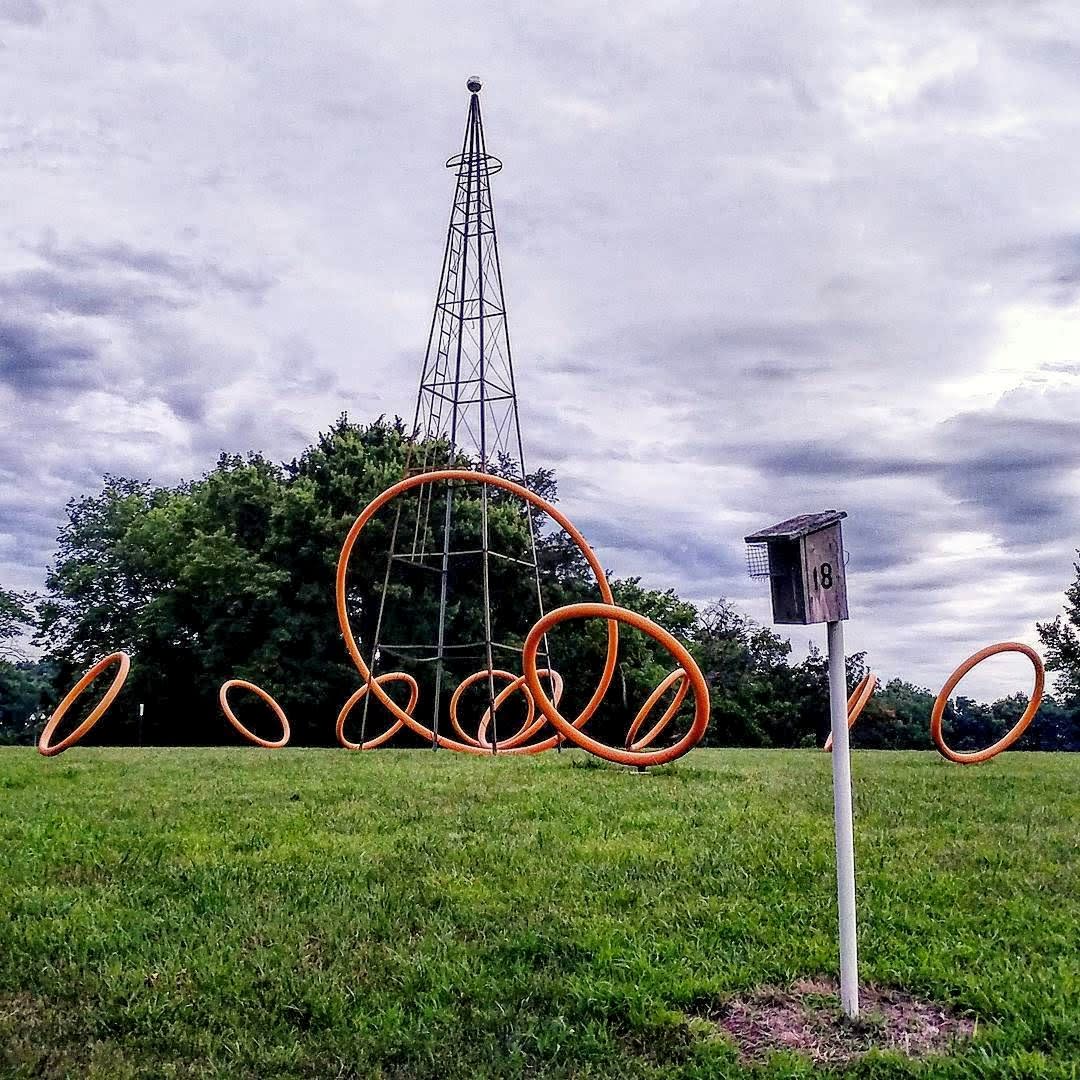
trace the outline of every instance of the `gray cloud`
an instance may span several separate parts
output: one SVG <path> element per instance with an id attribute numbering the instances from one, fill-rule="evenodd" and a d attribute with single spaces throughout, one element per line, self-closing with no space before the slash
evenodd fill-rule
<path id="1" fill-rule="evenodd" d="M 837 438 L 832 441 L 816 439 L 803 442 L 773 443 L 762 445 L 743 445 L 742 449 L 757 468 L 767 473 L 775 473 L 790 477 L 808 476 L 860 478 L 866 480 L 886 478 L 930 476 L 941 473 L 943 466 L 939 461 L 916 458 L 899 453 L 893 455 L 880 453 L 875 454 L 844 446 Z"/>
<path id="2" fill-rule="evenodd" d="M 121 316 L 132 317 L 149 308 L 181 308 L 185 303 L 177 298 L 171 298 L 120 282 L 103 282 L 67 277 L 43 270 L 27 270 L 0 280 L 0 300 L 11 306 L 32 306 L 44 313 L 63 312 L 81 316 Z"/>
<path id="3" fill-rule="evenodd" d="M 997 532 L 1021 546 L 1053 539 L 1068 544 L 1071 538 L 1080 540 L 1075 531 L 1080 502 L 1080 420 L 1003 416 L 990 412 L 963 414 L 946 422 L 944 442 L 950 454 L 943 481 L 945 488 Z"/>
<path id="4" fill-rule="evenodd" d="M 745 572 L 745 562 L 740 548 L 731 544 L 729 538 L 722 539 L 695 532 L 696 524 L 692 519 L 666 523 L 666 528 L 657 523 L 646 529 L 636 528 L 632 515 L 610 519 L 593 517 L 587 513 L 576 515 L 575 523 L 587 533 L 590 543 L 607 557 L 615 576 L 629 576 L 646 570 L 650 579 L 662 580 L 666 576 L 679 577 L 687 595 L 693 597 L 706 596 L 719 576 L 729 580 Z"/>
<path id="5" fill-rule="evenodd" d="M 69 391 L 90 388 L 99 382 L 95 367 L 96 351 L 86 343 L 61 332 L 53 332 L 46 326 L 7 321 L 0 316 L 0 383 L 20 393 L 37 395 L 58 390 Z"/>
<path id="6" fill-rule="evenodd" d="M 261 303 L 276 280 L 270 273 L 227 268 L 212 260 L 198 263 L 175 254 L 158 250 L 141 249 L 122 242 L 98 245 L 81 244 L 65 249 L 58 248 L 53 238 L 30 247 L 31 251 L 45 261 L 66 271 L 80 273 L 88 271 L 113 272 L 118 268 L 144 276 L 166 280 L 190 292 L 224 289 L 230 292 L 247 295 L 254 303 Z"/>
<path id="7" fill-rule="evenodd" d="M 19 25 L 32 26 L 40 25 L 46 19 L 46 10 L 38 0 L 0 0 L 0 20 L 5 20 Z"/>

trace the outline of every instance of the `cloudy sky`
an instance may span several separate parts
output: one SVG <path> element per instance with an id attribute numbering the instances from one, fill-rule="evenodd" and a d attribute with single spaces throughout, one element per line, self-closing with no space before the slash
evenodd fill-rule
<path id="1" fill-rule="evenodd" d="M 0 583 L 40 588 L 67 498 L 98 488 L 105 471 L 172 482 L 210 468 L 221 448 L 292 457 L 344 409 L 357 419 L 412 411 L 454 180 L 441 163 L 459 147 L 467 102 L 465 75 L 480 73 L 488 146 L 507 163 L 493 183 L 528 459 L 557 467 L 563 505 L 613 570 L 702 601 L 725 594 L 767 620 L 767 595 L 744 575 L 742 535 L 796 513 L 838 506 L 849 511 L 850 649 L 868 649 L 875 669 L 936 688 L 967 653 L 997 639 L 1036 641 L 1034 624 L 1058 613 L 1080 535 L 1080 6 L 1067 2 L 684 2 L 415 4 L 374 0 L 137 3 L 94 0 L 0 0 Z M 1021 659 L 988 663 L 964 685 L 984 697 L 1029 686 Z M 793 635 L 800 650 L 819 628 Z"/>

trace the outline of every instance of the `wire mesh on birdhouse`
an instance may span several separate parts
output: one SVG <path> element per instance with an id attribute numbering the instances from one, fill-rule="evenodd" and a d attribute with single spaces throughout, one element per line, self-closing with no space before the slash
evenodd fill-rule
<path id="1" fill-rule="evenodd" d="M 770 563 L 767 543 L 752 543 L 746 545 L 746 560 L 748 576 L 752 579 L 764 579 L 770 577 Z"/>

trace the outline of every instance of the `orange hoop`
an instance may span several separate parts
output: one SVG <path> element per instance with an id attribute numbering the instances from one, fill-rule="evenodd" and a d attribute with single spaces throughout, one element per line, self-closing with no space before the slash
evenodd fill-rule
<path id="1" fill-rule="evenodd" d="M 368 694 L 369 684 L 364 684 L 346 702 L 339 713 L 336 724 L 336 736 L 341 746 L 350 750 L 372 749 L 386 742 L 402 728 L 403 724 L 399 719 L 386 731 L 380 735 L 361 744 L 349 741 L 344 734 L 344 722 L 354 706 Z M 406 682 L 409 687 L 409 699 L 404 710 L 411 715 L 417 701 L 419 690 L 414 676 L 404 672 L 391 672 L 378 676 L 373 681 L 378 683 L 399 681 Z"/>
<path id="2" fill-rule="evenodd" d="M 45 756 L 53 756 L 62 752 L 83 738 L 107 711 L 123 686 L 130 669 L 130 659 L 127 653 L 118 651 L 105 657 L 86 672 L 51 715 L 39 737 L 38 752 Z M 54 745 L 49 742 L 60 721 L 74 703 L 86 689 L 108 666 L 115 662 L 119 664 L 119 669 L 107 691 L 85 720 L 69 735 Z"/>
<path id="3" fill-rule="evenodd" d="M 261 747 L 271 749 L 284 747 L 288 743 L 290 736 L 290 726 L 284 711 L 271 695 L 255 684 L 241 679 L 234 679 L 224 682 L 219 691 L 219 703 L 228 720 L 239 733 L 253 743 Z M 276 741 L 269 741 L 261 738 L 245 727 L 234 714 L 227 700 L 227 693 L 233 686 L 251 691 L 268 705 L 281 722 L 283 730 L 281 738 Z"/>
<path id="4" fill-rule="evenodd" d="M 493 703 L 495 712 L 513 692 L 521 691 L 528 703 L 528 714 L 526 720 L 515 734 L 507 739 L 498 741 L 498 751 L 522 745 L 548 722 L 543 715 L 533 721 L 535 706 L 523 676 L 519 676 L 495 698 Z M 552 685 L 553 699 L 557 706 L 563 694 L 564 682 L 561 675 L 552 669 L 540 669 L 539 674 L 547 678 Z M 487 708 L 481 718 L 478 730 L 477 738 L 481 746 L 488 748 L 493 745 L 486 737 L 487 729 L 491 721 L 492 708 Z"/>
<path id="5" fill-rule="evenodd" d="M 657 686 L 639 711 L 628 731 L 625 742 L 625 749 L 633 751 L 643 750 L 651 744 L 668 725 L 678 711 L 689 689 L 689 681 L 686 672 L 681 668 L 677 668 L 666 676 L 664 680 Z M 679 679 L 681 683 L 671 702 L 657 723 L 642 739 L 634 743 L 634 738 L 644 721 L 668 689 Z"/>
<path id="6" fill-rule="evenodd" d="M 477 747 L 485 747 L 480 734 L 475 738 L 467 734 L 461 725 L 458 715 L 458 705 L 462 696 L 466 690 L 475 684 L 489 679 L 489 669 L 482 669 L 467 676 L 458 686 L 452 695 L 449 707 L 449 715 L 453 728 L 465 742 Z M 517 683 L 516 689 L 524 682 L 508 671 L 500 669 L 490 669 L 490 679 L 503 679 L 512 684 Z M 532 722 L 535 711 L 534 701 L 526 694 L 528 713 L 523 727 L 528 727 Z M 494 700 L 495 709 L 509 696 L 504 688 Z M 487 724 L 483 724 L 485 731 Z M 490 748 L 489 742 L 486 748 Z"/>
<path id="7" fill-rule="evenodd" d="M 541 711 L 563 737 L 583 749 L 614 763 L 638 767 L 664 764 L 683 755 L 699 742 L 707 727 L 710 708 L 708 687 L 700 670 L 687 649 L 669 632 L 644 616 L 630 610 L 604 603 L 576 603 L 559 608 L 547 613 L 531 628 L 524 644 L 522 660 L 527 685 Z M 541 640 L 547 632 L 560 623 L 575 618 L 601 618 L 627 624 L 645 633 L 663 646 L 671 653 L 685 673 L 694 692 L 695 706 L 694 719 L 690 728 L 676 743 L 663 749 L 636 751 L 612 747 L 593 739 L 563 717 L 541 686 L 536 661 Z"/>
<path id="8" fill-rule="evenodd" d="M 856 686 L 848 700 L 847 707 L 847 725 L 849 730 L 852 728 L 874 692 L 878 684 L 878 677 L 872 673 L 868 673 Z M 831 730 L 822 749 L 827 752 L 832 752 L 833 738 Z"/>
<path id="9" fill-rule="evenodd" d="M 1011 746 L 1021 737 L 1037 713 L 1044 693 L 1045 671 L 1041 658 L 1034 650 L 1025 644 L 1014 642 L 1005 642 L 985 647 L 968 658 L 957 667 L 936 698 L 931 715 L 930 734 L 939 752 L 950 761 L 961 764 L 973 764 L 987 761 Z M 1003 652 L 1018 652 L 1026 656 L 1032 661 L 1035 671 L 1035 683 L 1029 704 L 1019 720 L 1007 734 L 989 747 L 979 751 L 967 752 L 957 752 L 947 746 L 943 737 L 942 728 L 944 709 L 952 692 L 961 680 L 970 670 L 989 657 Z"/>
<path id="10" fill-rule="evenodd" d="M 570 535 L 593 571 L 604 603 L 601 607 L 613 604 L 613 596 L 602 566 L 582 535 L 556 507 L 523 486 L 495 475 L 462 469 L 453 469 L 417 474 L 392 485 L 370 502 L 355 520 L 342 546 L 336 573 L 336 606 L 339 623 L 348 652 L 365 685 L 370 684 L 372 693 L 395 718 L 416 734 L 441 747 L 474 754 L 489 754 L 497 749 L 437 735 L 394 702 L 370 674 L 351 629 L 346 602 L 346 581 L 349 561 L 359 535 L 374 514 L 394 498 L 412 489 L 439 482 L 461 481 L 484 484 L 510 492 L 534 506 L 558 524 Z M 608 619 L 608 641 L 604 667 L 597 688 L 571 726 L 579 730 L 599 708 L 614 674 L 618 650 L 617 619 Z M 498 753 L 519 754 L 537 753 L 555 746 L 562 737 L 558 733 L 537 743 L 513 746 L 504 750 L 500 743 Z"/>

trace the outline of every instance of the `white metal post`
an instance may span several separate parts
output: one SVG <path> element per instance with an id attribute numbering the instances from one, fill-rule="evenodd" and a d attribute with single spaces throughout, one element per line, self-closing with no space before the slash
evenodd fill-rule
<path id="1" fill-rule="evenodd" d="M 848 1017 L 857 1017 L 859 1010 L 859 999 L 851 774 L 847 718 L 847 698 L 843 622 L 837 621 L 827 623 L 831 723 L 832 735 L 832 760 L 838 903 L 840 939 L 840 988 L 842 1009 Z"/>

